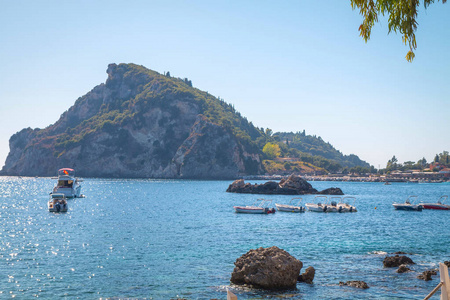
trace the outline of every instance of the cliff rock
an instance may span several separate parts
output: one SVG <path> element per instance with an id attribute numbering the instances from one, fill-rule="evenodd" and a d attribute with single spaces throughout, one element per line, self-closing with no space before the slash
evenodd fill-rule
<path id="1" fill-rule="evenodd" d="M 241 135 L 251 135 L 254 139 L 260 132 L 232 110 L 228 104 L 221 102 L 207 93 L 193 88 L 180 79 L 170 78 L 140 66 L 132 64 L 109 64 L 107 71 L 108 76 L 106 83 L 98 85 L 85 95 L 77 100 L 73 106 L 63 113 L 58 121 L 44 129 L 24 129 L 10 137 L 10 151 L 0 175 L 53 176 L 60 167 L 73 167 L 79 176 L 91 177 L 172 178 L 221 178 L 226 179 L 235 178 L 242 174 L 258 174 L 263 172 L 258 150 L 244 142 L 243 138 L 237 136 L 235 132 L 240 125 Z"/>

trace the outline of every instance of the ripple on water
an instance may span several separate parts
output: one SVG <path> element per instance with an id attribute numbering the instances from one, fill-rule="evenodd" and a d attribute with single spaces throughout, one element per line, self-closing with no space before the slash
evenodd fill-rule
<path id="1" fill-rule="evenodd" d="M 164 299 L 177 298 L 199 299 L 224 298 L 228 287 L 242 299 L 282 298 L 303 299 L 355 299 L 378 298 L 396 299 L 423 298 L 436 284 L 415 279 L 418 272 L 436 267 L 439 261 L 450 260 L 447 242 L 450 238 L 450 218 L 445 217 L 449 212 L 424 211 L 420 212 L 397 212 L 392 207 L 392 202 L 404 200 L 410 194 L 414 194 L 424 201 L 432 201 L 450 192 L 450 185 L 420 185 L 392 184 L 388 189 L 379 183 L 313 182 L 313 186 L 319 190 L 332 186 L 339 186 L 348 195 L 357 196 L 358 213 L 351 214 L 277 213 L 273 215 L 245 215 L 233 213 L 232 205 L 250 205 L 258 196 L 224 193 L 230 181 L 124 180 L 87 179 L 82 185 L 86 198 L 69 200 L 69 211 L 64 214 L 52 214 L 47 211 L 48 194 L 54 183 L 50 178 L 32 178 L 0 177 L 0 273 L 8 275 L 8 279 L 0 282 L 0 295 L 21 298 L 70 298 L 93 299 L 113 297 L 126 297 Z M 317 270 L 313 285 L 298 284 L 297 289 L 285 293 L 260 291 L 231 286 L 229 280 L 236 259 L 253 248 L 274 246 L 282 248 L 303 261 L 305 267 L 312 266 Z M 416 262 L 411 273 L 399 274 L 393 269 L 383 268 L 383 258 L 397 251 L 406 252 Z M 364 280 L 371 286 L 367 291 L 339 286 L 339 281 Z M 292 197 L 275 195 L 268 197 L 279 203 L 288 202 Z M 437 219 L 440 223 L 439 230 L 429 224 L 436 224 Z M 304 196 L 304 202 L 311 200 L 314 196 Z"/>

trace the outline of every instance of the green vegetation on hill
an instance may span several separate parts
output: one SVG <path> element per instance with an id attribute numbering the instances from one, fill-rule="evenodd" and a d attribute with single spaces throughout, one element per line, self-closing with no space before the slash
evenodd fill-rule
<path id="1" fill-rule="evenodd" d="M 64 113 L 52 129 L 38 131 L 35 142 L 52 148 L 54 157 L 58 158 L 70 149 L 90 142 L 89 137 L 102 132 L 118 134 L 119 141 L 123 148 L 130 147 L 129 153 L 145 150 L 136 145 L 129 145 L 130 137 L 124 127 L 143 128 L 149 120 L 145 114 L 157 108 L 165 113 L 157 120 L 159 127 L 165 130 L 165 148 L 158 151 L 160 142 L 155 140 L 153 155 L 157 155 L 163 160 L 169 162 L 172 158 L 176 149 L 189 136 L 177 136 L 177 116 L 187 113 L 174 102 L 181 101 L 190 107 L 195 107 L 195 113 L 201 114 L 209 121 L 221 126 L 234 135 L 238 142 L 252 153 L 258 153 L 264 161 L 263 166 L 269 173 L 282 173 L 297 172 L 302 173 L 323 172 L 336 172 L 345 168 L 359 167 L 368 170 L 370 166 L 355 155 L 344 155 L 319 137 L 307 135 L 303 132 L 292 133 L 273 133 L 270 129 L 257 128 L 237 111 L 234 106 L 217 97 L 193 87 L 191 80 L 171 77 L 169 72 L 162 74 L 134 64 L 111 65 L 114 71 L 108 70 L 109 77 L 105 84 L 94 88 L 91 92 L 77 100 L 74 106 Z M 102 94 L 106 88 L 109 94 L 106 102 Z M 258 166 L 246 166 L 246 170 L 258 170 Z M 96 98 L 91 95 L 97 93 Z M 172 149 L 171 152 L 164 149 Z"/>
<path id="2" fill-rule="evenodd" d="M 449 151 L 443 151 L 442 153 L 436 154 L 432 160 L 428 162 L 425 157 L 419 159 L 416 163 L 412 161 L 407 161 L 403 163 L 400 163 L 395 155 L 388 161 L 385 168 L 378 171 L 381 173 L 388 173 L 394 171 L 402 171 L 417 170 L 421 171 L 425 170 L 434 171 L 438 171 L 443 168 L 450 167 L 450 156 Z"/>

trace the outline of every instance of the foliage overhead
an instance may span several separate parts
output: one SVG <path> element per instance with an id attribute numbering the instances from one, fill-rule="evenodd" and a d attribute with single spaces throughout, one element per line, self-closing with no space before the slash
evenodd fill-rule
<path id="1" fill-rule="evenodd" d="M 380 14 L 382 15 L 389 14 L 388 22 L 389 34 L 392 31 L 402 33 L 402 39 L 404 44 L 409 46 L 410 49 L 406 56 L 406 60 L 411 63 L 415 56 L 414 51 L 417 47 L 415 33 L 418 24 L 417 21 L 418 9 L 420 4 L 420 0 L 351 0 L 352 9 L 358 8 L 363 17 L 363 21 L 359 28 L 360 36 L 367 42 L 370 38 L 371 34 L 371 30 L 374 24 L 379 21 L 377 16 Z M 434 3 L 434 0 L 424 0 L 424 4 L 425 10 L 430 4 Z M 442 3 L 446 3 L 446 0 L 442 0 Z"/>

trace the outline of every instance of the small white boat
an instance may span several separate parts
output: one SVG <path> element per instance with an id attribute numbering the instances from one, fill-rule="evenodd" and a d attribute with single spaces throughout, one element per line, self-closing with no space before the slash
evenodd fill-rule
<path id="1" fill-rule="evenodd" d="M 58 171 L 58 177 L 53 179 L 58 179 L 57 183 L 53 189 L 52 194 L 64 194 L 66 198 L 72 198 L 81 197 L 81 185 L 78 183 L 83 181 L 75 178 L 75 170 L 68 168 L 63 168 Z"/>
<path id="2" fill-rule="evenodd" d="M 299 205 L 301 204 L 302 198 L 298 197 L 296 198 L 292 198 L 289 203 L 290 204 L 281 204 L 275 203 L 275 205 L 278 211 L 287 212 L 291 212 L 298 213 L 305 212 L 305 208 Z M 297 199 L 298 200 L 300 200 L 295 204 L 293 204 L 293 202 L 295 203 Z"/>
<path id="3" fill-rule="evenodd" d="M 331 213 L 342 212 L 339 210 L 338 203 L 341 202 L 342 202 L 342 198 L 339 196 L 331 196 L 330 198 L 329 196 L 329 201 L 324 212 Z"/>
<path id="4" fill-rule="evenodd" d="M 420 205 L 422 205 L 424 209 L 428 209 L 443 210 L 450 210 L 450 205 L 444 204 L 443 202 L 448 199 L 448 195 L 444 195 L 440 197 L 436 203 L 420 203 Z"/>
<path id="5" fill-rule="evenodd" d="M 326 212 L 328 207 L 328 198 L 325 196 L 323 196 L 319 195 L 321 196 L 316 196 L 313 201 L 313 203 L 306 203 L 305 206 L 309 211 L 316 212 Z"/>
<path id="6" fill-rule="evenodd" d="M 357 210 L 355 206 L 356 198 L 351 196 L 346 196 L 340 199 L 342 200 L 337 204 L 338 212 L 357 212 Z M 353 201 L 353 205 L 350 204 L 351 201 Z"/>
<path id="7" fill-rule="evenodd" d="M 67 212 L 68 208 L 68 206 L 66 198 L 64 194 L 53 194 L 55 193 L 51 194 L 50 200 L 48 202 L 48 206 L 49 212 Z"/>
<path id="8" fill-rule="evenodd" d="M 406 199 L 404 203 L 393 203 L 394 208 L 397 210 L 417 211 L 422 211 L 423 207 L 422 205 L 413 203 L 416 199 L 417 201 L 418 196 L 411 195 Z"/>
<path id="9" fill-rule="evenodd" d="M 250 206 L 234 206 L 233 209 L 234 207 L 236 213 L 259 214 L 266 214 L 275 213 L 275 209 L 267 207 L 272 201 L 273 200 L 258 199 Z"/>

